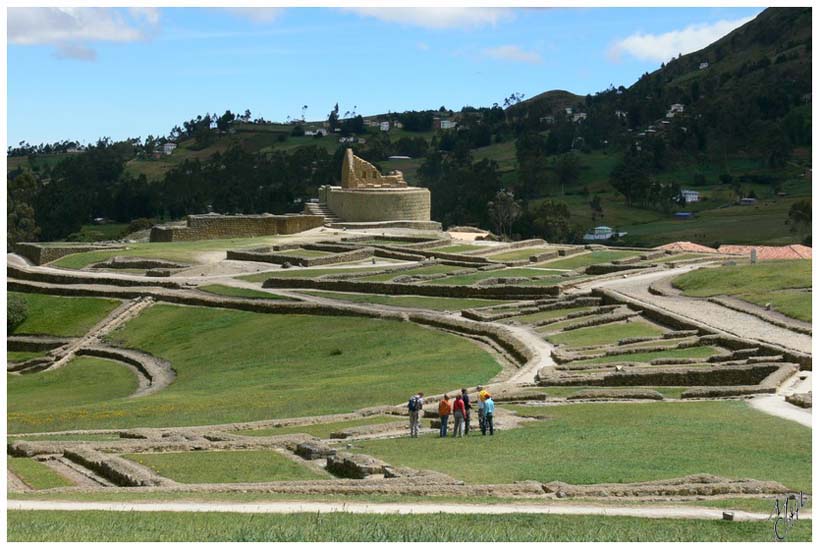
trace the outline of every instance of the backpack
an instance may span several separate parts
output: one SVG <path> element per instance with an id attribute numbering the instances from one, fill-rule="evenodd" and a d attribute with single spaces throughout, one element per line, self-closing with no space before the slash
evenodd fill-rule
<path id="1" fill-rule="evenodd" d="M 416 396 L 412 396 L 414 397 L 411 397 L 408 403 L 408 409 L 410 412 L 414 412 L 419 409 L 418 408 L 418 400 Z"/>

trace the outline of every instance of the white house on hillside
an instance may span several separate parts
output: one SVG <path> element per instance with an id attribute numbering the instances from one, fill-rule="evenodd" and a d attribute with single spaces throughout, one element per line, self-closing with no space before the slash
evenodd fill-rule
<path id="1" fill-rule="evenodd" d="M 616 232 L 611 228 L 607 226 L 599 226 L 594 228 L 589 232 L 583 236 L 583 240 L 607 240 L 615 236 L 623 236 L 627 234 L 624 232 Z"/>
<path id="2" fill-rule="evenodd" d="M 164 155 L 171 155 L 176 148 L 177 146 L 175 143 L 169 142 L 162 145 L 162 151 Z"/>
<path id="3" fill-rule="evenodd" d="M 701 62 L 699 65 L 699 70 L 701 70 L 705 69 L 709 67 L 709 63 L 707 62 Z"/>
<path id="4" fill-rule="evenodd" d="M 573 122 L 578 122 L 584 120 L 586 120 L 587 116 L 587 113 L 583 112 L 579 112 L 574 114 L 572 118 Z"/>
<path id="5" fill-rule="evenodd" d="M 699 192 L 694 190 L 682 189 L 681 192 L 681 196 L 686 203 L 699 202 L 700 198 L 699 196 Z"/>
<path id="6" fill-rule="evenodd" d="M 672 118 L 678 113 L 683 113 L 685 109 L 685 105 L 678 103 L 671 105 L 666 115 L 666 118 Z"/>
<path id="7" fill-rule="evenodd" d="M 390 122 L 388 121 L 382 121 L 384 122 L 380 122 L 379 126 L 381 131 L 386 132 L 390 130 Z"/>

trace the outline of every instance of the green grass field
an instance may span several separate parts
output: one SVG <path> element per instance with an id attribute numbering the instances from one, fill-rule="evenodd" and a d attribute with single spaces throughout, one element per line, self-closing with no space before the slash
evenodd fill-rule
<path id="1" fill-rule="evenodd" d="M 457 254 L 469 252 L 477 252 L 483 250 L 490 250 L 492 247 L 485 246 L 465 244 L 455 244 L 441 247 L 434 248 L 429 250 L 433 252 L 452 253 Z"/>
<path id="2" fill-rule="evenodd" d="M 287 298 L 279 295 L 264 291 L 218 284 L 208 284 L 196 288 L 205 292 L 222 296 L 250 298 L 266 299 L 271 300 L 292 300 L 291 298 Z"/>
<path id="3" fill-rule="evenodd" d="M 530 324 L 558 318 L 566 315 L 572 313 L 584 312 L 593 310 L 593 307 L 573 307 L 569 308 L 555 309 L 517 316 L 504 320 L 507 321 L 513 321 L 522 324 Z"/>
<path id="4" fill-rule="evenodd" d="M 733 296 L 760 305 L 770 304 L 774 310 L 800 320 L 811 322 L 811 294 L 802 290 L 812 288 L 811 260 L 792 260 L 790 261 L 770 261 L 761 263 L 698 269 L 682 275 L 673 280 L 672 285 L 682 290 L 685 295 L 697 297 L 706 297 L 722 295 Z"/>
<path id="5" fill-rule="evenodd" d="M 359 277 L 355 280 L 373 282 L 380 282 L 389 281 L 397 277 L 405 276 L 443 274 L 449 273 L 466 269 L 462 267 L 442 264 L 433 264 L 405 270 L 394 271 L 380 274 Z"/>
<path id="6" fill-rule="evenodd" d="M 637 256 L 640 252 L 632 251 L 608 250 L 598 250 L 587 253 L 583 253 L 564 258 L 560 258 L 555 260 L 549 260 L 538 265 L 546 268 L 559 269 L 576 269 L 596 264 L 613 262 L 611 261 Z"/>
<path id="7" fill-rule="evenodd" d="M 323 475 L 305 467 L 275 451 L 263 450 L 242 450 L 240 451 L 202 451 L 130 454 L 122 455 L 126 459 L 134 461 L 155 471 L 160 475 L 181 483 L 229 483 L 309 480 L 330 478 L 329 474 Z"/>
<path id="8" fill-rule="evenodd" d="M 13 433 L 29 417 L 48 418 L 49 414 L 68 409 L 75 410 L 76 414 L 88 420 L 94 405 L 99 402 L 124 402 L 123 398 L 133 393 L 137 388 L 136 375 L 126 367 L 118 363 L 95 357 L 78 357 L 62 368 L 52 371 L 45 371 L 19 376 L 7 375 L 7 406 L 9 431 Z M 50 419 L 69 430 L 58 418 Z"/>
<path id="9" fill-rule="evenodd" d="M 18 296 L 26 302 L 27 308 L 27 318 L 13 330 L 13 334 L 43 334 L 57 336 L 82 336 L 98 322 L 122 303 L 117 300 L 101 298 L 79 297 L 69 297 L 39 294 L 9 292 L 9 296 Z"/>
<path id="10" fill-rule="evenodd" d="M 13 511 L 8 512 L 8 540 L 13 542 L 30 541 L 142 541 L 215 542 L 219 541 L 322 542 L 498 542 L 669 541 L 751 541 L 772 542 L 772 527 L 770 522 L 727 522 L 703 520 L 680 520 L 593 516 L 572 516 L 529 514 L 493 515 L 464 514 L 439 517 L 426 515 L 306 514 L 262 514 L 78 511 Z M 801 518 L 789 533 L 790 541 L 810 541 L 812 522 Z"/>
<path id="11" fill-rule="evenodd" d="M 200 263 L 200 255 L 207 253 L 224 253 L 226 249 L 243 248 L 258 246 L 270 245 L 283 242 L 280 236 L 264 236 L 262 237 L 191 241 L 143 243 L 134 243 L 128 244 L 126 249 L 85 252 L 67 255 L 53 262 L 49 265 L 71 269 L 81 269 L 91 264 L 104 261 L 114 256 L 134 256 L 188 263 Z"/>
<path id="12" fill-rule="evenodd" d="M 7 456 L 7 467 L 22 480 L 25 484 L 34 489 L 49 489 L 59 487 L 64 487 L 74 485 L 70 481 L 57 473 L 44 464 L 29 457 L 15 457 Z"/>
<path id="13" fill-rule="evenodd" d="M 570 346 L 585 346 L 609 344 L 616 344 L 621 339 L 630 337 L 661 336 L 665 331 L 658 326 L 639 320 L 625 323 L 619 322 L 582 328 L 547 336 L 547 340 L 554 344 L 558 344 Z"/>
<path id="14" fill-rule="evenodd" d="M 29 360 L 34 358 L 43 356 L 46 353 L 43 351 L 36 351 L 32 352 L 22 351 L 7 351 L 7 362 L 21 362 Z"/>
<path id="15" fill-rule="evenodd" d="M 548 419 L 510 430 L 500 430 L 492 438 L 478 435 L 456 440 L 443 440 L 435 436 L 358 442 L 355 448 L 393 464 L 441 471 L 470 483 L 507 483 L 526 480 L 548 481 L 559 480 L 569 483 L 585 484 L 611 482 L 633 482 L 666 479 L 697 473 L 706 473 L 728 477 L 778 481 L 793 489 L 811 491 L 811 429 L 752 409 L 743 401 L 684 403 L 676 402 L 581 404 L 525 408 L 529 415 L 538 412 Z"/>
<path id="16" fill-rule="evenodd" d="M 69 236 L 69 240 L 83 242 L 94 242 L 120 239 L 125 236 L 129 224 L 106 223 L 108 224 L 91 224 L 83 225 L 79 231 Z"/>
<path id="17" fill-rule="evenodd" d="M 395 422 L 399 422 L 407 419 L 399 416 L 383 415 L 385 416 L 372 416 L 351 420 L 319 424 L 315 424 L 298 426 L 289 426 L 247 430 L 241 430 L 234 432 L 239 435 L 256 436 L 264 436 L 283 435 L 299 433 L 304 433 L 325 439 L 330 438 L 330 435 L 334 432 L 354 427 L 388 423 Z"/>
<path id="18" fill-rule="evenodd" d="M 409 323 L 356 317 L 263 314 L 213 308 L 192 308 L 158 304 L 113 333 L 114 343 L 149 352 L 170 361 L 178 378 L 160 393 L 129 400 L 114 399 L 81 406 L 70 406 L 45 402 L 36 409 L 23 400 L 9 401 L 9 432 L 52 431 L 64 429 L 199 425 L 348 412 L 367 406 L 403 402 L 417 390 L 431 393 L 464 385 L 476 385 L 493 377 L 501 368 L 492 355 L 466 339 Z"/>
<path id="19" fill-rule="evenodd" d="M 477 308 L 508 303 L 502 300 L 496 300 L 461 298 L 452 298 L 417 296 L 399 296 L 318 291 L 302 291 L 302 293 L 314 296 L 359 303 L 379 304 L 400 307 L 407 307 L 445 311 L 457 311 L 470 308 Z"/>
<path id="20" fill-rule="evenodd" d="M 447 285 L 471 285 L 483 280 L 498 277 L 544 277 L 556 274 L 556 272 L 547 269 L 527 268 L 507 268 L 497 270 L 481 271 L 465 275 L 458 275 L 441 279 L 437 279 L 426 282 L 424 284 Z M 530 283 L 535 284 L 535 280 Z"/>
<path id="21" fill-rule="evenodd" d="M 505 252 L 501 252 L 487 256 L 490 260 L 497 261 L 508 261 L 528 259 L 533 256 L 554 250 L 546 247 L 535 247 L 533 248 L 522 248 L 510 250 Z"/>
<path id="22" fill-rule="evenodd" d="M 382 267 L 367 267 L 353 268 L 336 267 L 332 268 L 294 268 L 286 270 L 248 275 L 237 277 L 239 279 L 251 282 L 263 282 L 268 279 L 273 278 L 313 278 L 325 275 L 338 274 L 351 274 L 358 273 L 362 274 L 385 269 Z"/>

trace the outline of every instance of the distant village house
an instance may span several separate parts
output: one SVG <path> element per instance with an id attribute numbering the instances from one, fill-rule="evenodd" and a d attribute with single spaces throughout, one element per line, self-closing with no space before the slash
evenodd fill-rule
<path id="1" fill-rule="evenodd" d="M 699 192 L 694 190 L 682 189 L 681 192 L 681 196 L 686 203 L 700 202 L 700 197 Z"/>

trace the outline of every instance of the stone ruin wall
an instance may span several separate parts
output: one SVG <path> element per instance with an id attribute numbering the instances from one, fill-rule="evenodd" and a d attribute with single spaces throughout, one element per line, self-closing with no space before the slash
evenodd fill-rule
<path id="1" fill-rule="evenodd" d="M 347 189 L 336 187 L 322 187 L 320 191 L 320 201 L 325 203 L 331 211 L 343 221 L 350 222 L 375 222 L 391 220 L 418 221 L 430 221 L 430 213 L 431 205 L 429 189 L 410 187 L 399 189 Z"/>
<path id="2" fill-rule="evenodd" d="M 64 246 L 57 246 L 46 243 L 31 243 L 21 242 L 13 245 L 12 249 L 17 254 L 26 258 L 36 265 L 41 265 L 49 263 L 69 254 L 105 250 L 117 250 L 125 248 L 119 245 L 79 245 L 67 244 Z"/>
<path id="3" fill-rule="evenodd" d="M 398 171 L 388 175 L 382 175 L 374 165 L 354 155 L 351 149 L 346 149 L 342 167 L 341 182 L 342 189 L 379 188 L 406 188 L 407 184 L 403 177 L 402 173 Z"/>
<path id="4" fill-rule="evenodd" d="M 323 225 L 325 219 L 321 216 L 298 214 L 294 215 L 247 215 L 229 216 L 207 215 L 188 215 L 187 220 L 187 226 L 155 226 L 151 229 L 150 242 L 156 242 L 188 241 L 214 239 L 245 238 L 269 235 L 290 234 L 302 232 Z"/>

